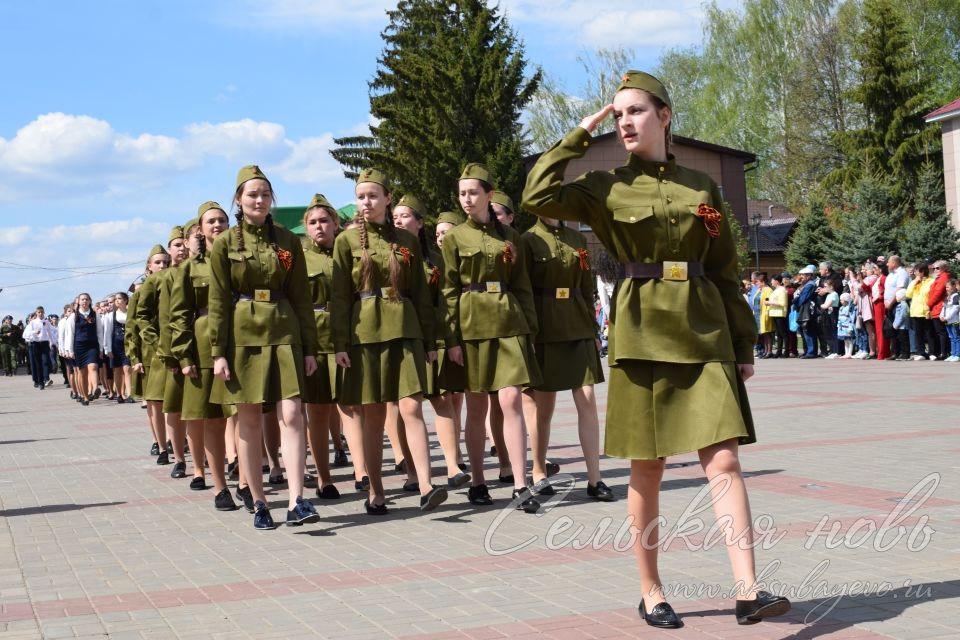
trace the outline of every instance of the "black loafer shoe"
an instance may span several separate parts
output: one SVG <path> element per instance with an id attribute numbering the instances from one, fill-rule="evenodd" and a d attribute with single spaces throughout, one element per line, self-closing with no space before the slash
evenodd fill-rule
<path id="1" fill-rule="evenodd" d="M 157 465 L 165 465 L 169 464 L 169 453 L 166 451 L 161 451 L 158 456 L 156 462 Z"/>
<path id="2" fill-rule="evenodd" d="M 522 489 L 513 489 L 512 498 L 517 504 L 516 508 L 530 514 L 536 513 L 539 509 L 541 505 L 526 487 Z"/>
<path id="3" fill-rule="evenodd" d="M 332 484 L 330 484 L 316 490 L 316 496 L 318 499 L 329 500 L 335 500 L 341 497 L 337 488 Z"/>
<path id="4" fill-rule="evenodd" d="M 238 460 L 236 457 L 232 462 L 228 463 L 227 468 L 227 475 L 228 479 L 233 480 L 237 480 L 239 477 L 239 467 Z"/>
<path id="5" fill-rule="evenodd" d="M 405 482 L 402 488 L 404 492 L 415 492 L 419 493 L 420 487 L 418 482 Z"/>
<path id="6" fill-rule="evenodd" d="M 192 490 L 198 491 L 207 489 L 204 477 L 194 477 L 191 481 L 189 487 Z"/>
<path id="7" fill-rule="evenodd" d="M 155 442 L 154 442 L 151 448 L 150 453 L 151 456 L 158 456 L 160 452 L 159 449 L 159 444 Z"/>
<path id="8" fill-rule="evenodd" d="M 421 496 L 420 501 L 420 507 L 421 511 L 431 511 L 444 502 L 448 498 L 448 493 L 446 489 L 442 487 L 434 487 L 426 494 Z"/>
<path id="9" fill-rule="evenodd" d="M 349 465 L 349 463 L 345 450 L 341 449 L 337 449 L 334 454 L 333 467 L 344 467 Z"/>
<path id="10" fill-rule="evenodd" d="M 397 473 L 406 473 L 407 468 L 406 464 L 406 460 L 401 460 L 399 464 L 395 464 L 394 471 Z"/>
<path id="11" fill-rule="evenodd" d="M 458 488 L 471 481 L 471 477 L 468 473 L 460 472 L 453 477 L 448 477 L 447 482 L 449 487 L 454 488 Z"/>
<path id="12" fill-rule="evenodd" d="M 165 446 L 166 451 L 168 454 L 172 454 L 173 452 L 172 442 L 168 439 Z"/>
<path id="13" fill-rule="evenodd" d="M 255 509 L 255 505 L 250 488 L 247 486 L 245 487 L 238 487 L 236 491 L 236 496 L 243 504 L 245 509 L 250 513 L 254 513 Z"/>
<path id="14" fill-rule="evenodd" d="M 489 456 L 492 457 L 496 457 L 497 455 L 497 450 L 496 446 L 491 446 L 489 452 Z"/>
<path id="15" fill-rule="evenodd" d="M 185 462 L 176 462 L 173 467 L 170 476 L 175 479 L 180 479 L 186 477 L 186 467 Z"/>
<path id="16" fill-rule="evenodd" d="M 364 505 L 367 515 L 376 516 L 384 516 L 388 514 L 388 510 L 385 503 L 377 504 L 370 504 L 369 499 L 364 501 Z"/>
<path id="17" fill-rule="evenodd" d="M 361 481 L 355 481 L 355 489 L 359 492 L 364 491 L 362 492 L 369 491 L 370 484 L 368 476 L 363 476 Z"/>
<path id="18" fill-rule="evenodd" d="M 303 486 L 309 488 L 317 488 L 317 479 L 314 475 L 310 474 L 305 474 L 304 477 Z"/>
<path id="19" fill-rule="evenodd" d="M 532 488 L 532 492 L 541 496 L 553 496 L 557 494 L 547 478 L 534 483 Z"/>
<path id="20" fill-rule="evenodd" d="M 551 477 L 559 473 L 560 469 L 559 464 L 551 462 L 546 462 L 546 469 L 547 477 Z"/>
<path id="21" fill-rule="evenodd" d="M 514 474 L 509 474 L 507 475 L 499 475 L 498 478 L 499 482 L 505 484 L 514 484 Z"/>
<path id="22" fill-rule="evenodd" d="M 232 511 L 238 508 L 232 497 L 228 488 L 225 488 L 216 494 L 214 502 L 216 511 Z"/>
<path id="23" fill-rule="evenodd" d="M 458 463 L 458 467 L 461 472 L 466 472 L 468 468 L 466 464 L 461 462 L 462 463 Z"/>
<path id="24" fill-rule="evenodd" d="M 475 486 L 471 486 L 468 491 L 468 499 L 471 504 L 479 506 L 488 506 L 493 505 L 493 501 L 485 484 Z"/>
<path id="25" fill-rule="evenodd" d="M 588 482 L 587 492 L 588 496 L 594 500 L 606 502 L 611 502 L 615 500 L 615 497 L 611 489 L 602 481 L 598 481 L 597 485 L 590 485 Z"/>
<path id="26" fill-rule="evenodd" d="M 276 528 L 276 525 L 265 503 L 257 501 L 255 505 L 254 522 L 254 528 L 257 530 L 271 530 Z"/>
<path id="27" fill-rule="evenodd" d="M 286 481 L 282 473 L 277 476 L 270 476 L 268 479 L 268 483 L 275 486 L 284 484 Z"/>
<path id="28" fill-rule="evenodd" d="M 683 627 L 683 623 L 669 603 L 663 602 L 655 605 L 649 613 L 645 611 L 645 605 L 642 599 L 638 607 L 640 617 L 650 626 L 661 628 L 679 628 Z"/>
<path id="29" fill-rule="evenodd" d="M 787 598 L 774 595 L 764 591 L 758 591 L 756 600 L 736 600 L 736 615 L 737 623 L 741 625 L 750 625 L 758 623 L 765 618 L 783 615 L 791 609 L 791 603 Z"/>

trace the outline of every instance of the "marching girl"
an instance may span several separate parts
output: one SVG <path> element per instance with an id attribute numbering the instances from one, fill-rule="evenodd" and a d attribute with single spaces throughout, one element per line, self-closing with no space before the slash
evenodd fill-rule
<path id="1" fill-rule="evenodd" d="M 356 186 L 358 212 L 362 217 L 361 224 L 340 234 L 334 244 L 332 334 L 337 364 L 345 369 L 339 401 L 347 420 L 359 418 L 363 435 L 363 450 L 369 482 L 369 496 L 364 504 L 368 515 L 385 515 L 387 511 L 381 475 L 383 449 L 382 442 L 387 402 L 397 402 L 404 424 L 405 433 L 419 482 L 421 510 L 430 511 L 447 499 L 446 488 L 432 486 L 428 439 L 421 406 L 426 385 L 426 365 L 436 359 L 433 335 L 433 312 L 419 248 L 415 238 L 406 232 L 395 229 L 389 208 L 390 196 L 386 176 L 375 168 L 360 172 Z"/>
<path id="2" fill-rule="evenodd" d="M 533 290 L 539 330 L 536 335 L 536 358 L 543 377 L 542 383 L 528 390 L 523 399 L 525 418 L 530 434 L 533 463 L 533 491 L 541 495 L 554 495 L 555 491 L 549 484 L 546 457 L 557 392 L 571 389 L 578 416 L 578 433 L 588 473 L 587 496 L 600 501 L 613 501 L 613 492 L 601 481 L 599 465 L 599 423 L 593 385 L 604 381 L 600 360 L 596 322 L 593 308 L 594 285 L 586 239 L 583 234 L 567 227 L 558 220 L 542 218 L 522 236 L 524 251 Z"/>
<path id="3" fill-rule="evenodd" d="M 183 228 L 175 225 L 171 230 L 167 246 L 170 263 L 166 268 L 147 277 L 141 289 L 135 315 L 140 333 L 144 356 L 150 356 L 149 360 L 144 359 L 145 368 L 144 397 L 152 421 L 163 422 L 175 460 L 171 474 L 171 478 L 183 478 L 186 474 L 184 445 L 185 431 L 179 418 L 179 407 L 175 413 L 164 411 L 168 373 L 165 350 L 169 347 L 169 324 L 164 313 L 161 321 L 161 293 L 165 290 L 169 269 L 178 266 L 186 256 L 186 248 L 183 242 Z M 159 447 L 165 446 L 161 439 Z"/>
<path id="4" fill-rule="evenodd" d="M 218 203 L 209 201 L 199 206 L 197 224 L 187 224 L 186 237 L 191 256 L 180 268 L 172 272 L 169 309 L 170 327 L 170 353 L 184 379 L 181 413 L 181 419 L 185 422 L 194 461 L 194 475 L 190 488 L 194 490 L 205 490 L 204 456 L 209 465 L 215 489 L 214 505 L 216 510 L 227 511 L 237 509 L 227 485 L 224 466 L 226 417 L 235 413 L 233 406 L 213 404 L 210 400 L 213 378 L 213 363 L 208 327 L 208 302 L 211 273 L 207 250 L 229 226 L 227 215 Z"/>
<path id="5" fill-rule="evenodd" d="M 308 439 L 318 474 L 317 498 L 325 500 L 339 499 L 340 493 L 332 481 L 329 462 L 330 425 L 339 418 L 335 409 L 342 374 L 335 361 L 330 325 L 330 302 L 332 290 L 333 260 L 333 245 L 339 229 L 339 219 L 336 211 L 324 195 L 315 193 L 304 215 L 304 224 L 307 240 L 303 245 L 317 337 L 317 371 L 306 379 L 302 399 L 306 410 Z M 350 447 L 356 463 L 362 463 L 363 459 L 359 432 L 355 433 L 350 430 Z M 358 480 L 363 474 L 362 467 L 358 472 Z M 335 446 L 340 446 L 339 435 Z"/>
<path id="6" fill-rule="evenodd" d="M 471 162 L 464 168 L 458 183 L 460 205 L 468 216 L 467 221 L 447 233 L 443 242 L 444 281 L 443 290 L 447 305 L 447 323 L 458 344 L 447 348 L 448 358 L 466 368 L 467 412 L 466 439 L 473 480 L 467 497 L 473 505 L 490 505 L 492 501 L 484 481 L 483 460 L 485 434 L 484 426 L 489 394 L 493 391 L 504 416 L 504 440 L 511 464 L 514 488 L 513 497 L 518 507 L 529 513 L 535 513 L 541 505 L 527 488 L 525 476 L 526 454 L 526 435 L 521 408 L 521 386 L 540 383 L 540 375 L 533 354 L 532 334 L 537 331 L 537 320 L 518 233 L 498 220 L 490 205 L 493 180 L 485 166 Z"/>
<path id="7" fill-rule="evenodd" d="M 63 364 L 71 391 L 70 397 L 78 402 L 82 399 L 77 382 L 73 360 L 69 355 L 65 340 L 67 323 L 74 321 L 73 315 L 76 304 L 76 300 L 74 303 L 65 305 L 63 311 L 58 334 L 58 348 Z"/>
<path id="8" fill-rule="evenodd" d="M 103 323 L 103 331 L 105 355 L 108 362 L 110 362 L 114 373 L 114 383 L 116 391 L 116 401 L 121 404 L 133 401 L 131 397 L 131 363 L 124 350 L 124 341 L 129 299 L 127 293 L 119 292 L 113 296 L 114 306 L 113 310 L 105 315 Z"/>
<path id="9" fill-rule="evenodd" d="M 63 326 L 64 336 L 64 343 L 68 357 L 73 360 L 77 378 L 77 383 L 82 405 L 87 406 L 90 400 L 100 396 L 97 381 L 98 363 L 102 349 L 100 338 L 102 331 L 100 319 L 93 308 L 89 293 L 82 293 L 78 296 L 74 317 Z"/>
<path id="10" fill-rule="evenodd" d="M 254 529 L 267 530 L 277 527 L 265 503 L 262 475 L 255 472 L 261 465 L 263 404 L 275 403 L 283 421 L 281 445 L 288 474 L 288 527 L 320 520 L 313 505 L 302 497 L 306 449 L 300 397 L 305 378 L 316 371 L 316 333 L 308 294 L 305 261 L 300 241 L 289 231 L 274 224 L 271 213 L 274 197 L 273 187 L 257 165 L 248 165 L 239 170 L 233 204 L 237 207 L 237 224 L 231 232 L 223 233 L 214 241 L 209 254 L 211 276 L 208 295 L 208 326 L 214 377 L 210 400 L 215 404 L 236 404 L 240 437 L 239 465 L 245 474 L 254 504 Z"/>
<path id="11" fill-rule="evenodd" d="M 461 431 L 460 416 L 454 406 L 451 391 L 463 391 L 466 383 L 464 369 L 446 358 L 446 349 L 456 344 L 455 336 L 441 329 L 446 326 L 446 302 L 441 293 L 442 261 L 440 254 L 431 248 L 426 239 L 423 204 L 414 196 L 404 195 L 393 211 L 394 225 L 418 238 L 433 308 L 436 333 L 442 334 L 443 346 L 439 348 L 437 360 L 430 364 L 427 374 L 427 388 L 423 396 L 429 399 L 436 415 L 436 432 L 446 462 L 448 487 L 457 488 L 469 482 L 471 478 L 464 470 L 459 444 Z"/>
<path id="12" fill-rule="evenodd" d="M 131 383 L 133 395 L 141 398 L 145 398 L 145 385 L 155 350 L 155 343 L 144 343 L 141 323 L 137 313 L 144 284 L 147 279 L 169 266 L 170 256 L 162 246 L 158 244 L 151 249 L 147 259 L 145 276 L 141 281 L 140 277 L 131 285 L 134 290 L 128 305 L 128 320 L 125 327 L 124 342 L 125 352 L 131 360 Z M 159 406 L 151 407 L 147 401 L 146 409 L 154 440 L 151 450 L 151 455 L 157 455 L 157 465 L 169 464 L 169 455 L 166 449 L 166 426 Z"/>
<path id="13" fill-rule="evenodd" d="M 753 315 L 740 292 L 736 247 L 718 187 L 707 175 L 677 165 L 668 151 L 672 108 L 663 83 L 644 72 L 628 71 L 609 106 L 588 117 L 553 148 L 542 155 L 528 175 L 523 198 L 523 208 L 543 218 L 586 221 L 610 253 L 625 267 L 616 289 L 610 321 L 610 376 L 606 431 L 606 454 L 632 459 L 627 509 L 633 521 L 642 591 L 639 613 L 650 626 L 668 628 L 682 627 L 682 621 L 665 600 L 657 565 L 659 494 L 666 456 L 696 450 L 715 499 L 714 508 L 726 536 L 728 556 L 741 594 L 735 605 L 738 624 L 752 624 L 790 610 L 789 600 L 757 590 L 750 507 L 738 457 L 738 446 L 757 440 L 743 381 L 753 375 L 753 347 L 758 333 Z M 626 165 L 611 171 L 593 171 L 565 183 L 565 170 L 572 159 L 582 157 L 592 144 L 591 132 L 612 112 L 619 137 L 630 157 Z"/>

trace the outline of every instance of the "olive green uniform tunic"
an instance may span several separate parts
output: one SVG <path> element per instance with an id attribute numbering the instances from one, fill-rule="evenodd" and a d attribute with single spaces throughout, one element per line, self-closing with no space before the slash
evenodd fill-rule
<path id="1" fill-rule="evenodd" d="M 257 226 L 244 221 L 239 224 L 243 234 L 244 248 L 239 247 L 236 226 L 221 234 L 214 243 L 209 255 L 211 273 L 208 323 L 212 358 L 226 357 L 230 370 L 230 381 L 214 378 L 210 402 L 221 404 L 249 403 L 260 404 L 300 396 L 304 381 L 303 357 L 316 351 L 316 332 L 307 284 L 305 260 L 301 243 L 295 235 L 278 225 L 274 225 L 275 238 L 279 248 L 290 252 L 292 260 L 289 271 L 283 266 L 270 243 L 269 225 Z M 258 290 L 267 300 L 256 300 Z"/>
<path id="2" fill-rule="evenodd" d="M 136 312 L 139 302 L 140 288 L 131 294 L 128 301 L 127 318 L 124 334 L 124 351 L 130 361 L 131 366 L 143 363 L 141 345 L 141 341 L 139 325 L 136 319 Z M 142 398 L 144 393 L 144 381 L 145 375 L 131 369 L 131 388 L 128 395 Z"/>
<path id="3" fill-rule="evenodd" d="M 462 346 L 467 379 L 467 390 L 474 392 L 488 392 L 515 385 L 538 385 L 542 380 L 533 352 L 532 336 L 537 332 L 537 319 L 519 233 L 510 227 L 501 226 L 504 237 L 500 236 L 495 222 L 479 223 L 470 218 L 450 231 L 444 237 L 442 250 L 444 265 L 443 293 L 447 306 L 447 329 L 458 345 Z M 506 242 L 511 242 L 514 260 L 505 258 Z"/>
<path id="4" fill-rule="evenodd" d="M 170 325 L 170 356 L 179 370 L 194 365 L 198 374 L 196 378 L 183 376 L 183 390 L 181 416 L 182 420 L 199 420 L 224 418 L 234 414 L 236 410 L 232 405 L 221 405 L 210 402 L 213 380 L 213 363 L 209 334 L 209 289 L 211 278 L 210 262 L 206 257 L 193 256 L 177 269 L 170 285 L 169 321 Z"/>
<path id="5" fill-rule="evenodd" d="M 183 264 L 166 268 L 162 273 L 163 277 L 158 284 L 159 295 L 158 300 L 159 335 L 160 336 L 157 357 L 163 364 L 166 373 L 164 385 L 163 408 L 163 413 L 180 413 L 182 409 L 184 386 L 184 377 L 178 364 L 178 360 L 171 352 L 171 289 L 174 283 L 180 276 Z M 176 368 L 175 372 L 169 371 Z"/>
<path id="6" fill-rule="evenodd" d="M 536 389 L 553 392 L 574 389 L 604 381 L 596 342 L 597 328 L 593 307 L 594 293 L 594 279 L 590 268 L 585 235 L 565 226 L 550 227 L 541 220 L 521 236 L 534 297 L 539 329 L 535 337 L 536 358 L 544 380 Z"/>
<path id="7" fill-rule="evenodd" d="M 160 338 L 159 315 L 159 300 L 161 283 L 166 269 L 148 276 L 139 290 L 139 300 L 135 310 L 135 315 L 140 335 L 142 361 L 144 368 L 143 396 L 146 401 L 163 402 L 167 370 L 158 356 Z"/>
<path id="8" fill-rule="evenodd" d="M 593 140 L 587 131 L 579 127 L 541 156 L 529 174 L 523 196 L 523 208 L 542 217 L 587 222 L 612 256 L 622 263 L 701 262 L 706 275 L 677 280 L 654 278 L 621 279 L 615 290 L 610 319 L 609 361 L 611 366 L 606 432 L 606 453 L 617 457 L 651 459 L 693 450 L 736 437 L 742 445 L 757 440 L 745 390 L 735 364 L 752 363 L 757 331 L 752 313 L 741 294 L 736 250 L 727 213 L 720 222 L 719 237 L 712 238 L 697 211 L 700 203 L 724 210 L 719 189 L 707 175 L 677 165 L 672 157 L 666 162 L 644 161 L 631 154 L 627 164 L 612 171 L 591 171 L 563 185 L 563 174 L 569 160 L 583 156 Z"/>
<path id="9" fill-rule="evenodd" d="M 310 291 L 316 330 L 317 344 L 315 355 L 318 367 L 314 375 L 307 377 L 302 398 L 304 402 L 315 404 L 328 404 L 336 402 L 338 395 L 342 375 L 335 361 L 330 324 L 330 302 L 332 291 L 333 261 L 333 248 L 322 248 L 307 238 L 303 243 L 308 282 Z"/>
<path id="10" fill-rule="evenodd" d="M 466 387 L 466 372 L 462 366 L 450 360 L 447 356 L 447 349 L 458 344 L 456 338 L 447 323 L 447 304 L 442 292 L 443 264 L 442 255 L 437 251 L 431 249 L 429 263 L 424 262 L 425 273 L 429 287 L 430 298 L 434 308 L 434 319 L 438 339 L 437 360 L 429 366 L 427 377 L 427 390 L 425 395 L 430 398 L 447 392 L 463 392 Z"/>
<path id="11" fill-rule="evenodd" d="M 335 241 L 333 256 L 332 336 L 335 352 L 347 352 L 352 366 L 344 371 L 339 401 L 347 406 L 397 401 L 426 391 L 426 351 L 435 350 L 433 310 L 417 239 L 404 230 L 394 229 L 397 241 L 396 251 L 385 235 L 390 232 L 383 226 L 365 222 L 372 273 L 372 287 L 364 290 L 360 276 L 363 252 L 358 228 L 349 229 L 340 234 Z M 395 302 L 388 298 L 390 282 L 389 257 L 393 251 L 401 267 L 399 283 L 401 297 Z"/>

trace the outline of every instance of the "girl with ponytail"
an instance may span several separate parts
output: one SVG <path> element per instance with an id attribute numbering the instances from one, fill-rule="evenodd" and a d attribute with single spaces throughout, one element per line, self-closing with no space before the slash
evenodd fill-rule
<path id="1" fill-rule="evenodd" d="M 493 504 L 484 480 L 484 425 L 489 393 L 494 392 L 504 417 L 504 437 L 513 473 L 513 499 L 517 507 L 529 513 L 535 513 L 541 506 L 526 486 L 526 436 L 521 409 L 521 386 L 539 384 L 540 376 L 533 353 L 533 337 L 537 330 L 537 320 L 525 264 L 519 248 L 520 237 L 516 231 L 497 220 L 490 204 L 493 180 L 487 168 L 475 162 L 465 167 L 458 184 L 460 203 L 469 219 L 446 234 L 443 244 L 444 277 L 443 292 L 447 306 L 447 330 L 456 343 L 447 349 L 448 358 L 466 368 L 467 411 L 466 438 L 473 479 L 468 495 L 470 502 L 479 505 Z"/>
<path id="2" fill-rule="evenodd" d="M 370 486 L 365 508 L 369 515 L 385 515 L 387 511 L 381 475 L 383 434 L 387 403 L 398 402 L 411 457 L 419 479 L 420 509 L 430 511 L 447 499 L 446 489 L 432 486 L 427 434 L 421 407 L 423 394 L 427 390 L 426 365 L 436 359 L 433 310 L 423 269 L 423 260 L 415 237 L 394 227 L 389 209 L 390 197 L 385 174 L 375 169 L 367 169 L 360 173 L 356 187 L 358 212 L 362 217 L 361 224 L 340 234 L 334 245 L 332 315 L 331 330 L 337 364 L 344 369 L 339 401 L 346 417 L 361 420 L 365 460 Z"/>

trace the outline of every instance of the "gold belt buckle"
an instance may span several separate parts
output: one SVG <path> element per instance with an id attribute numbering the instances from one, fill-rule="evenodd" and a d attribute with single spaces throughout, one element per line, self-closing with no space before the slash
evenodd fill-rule
<path id="1" fill-rule="evenodd" d="M 254 293 L 254 300 L 260 302 L 268 302 L 271 300 L 270 289 L 256 289 Z"/>
<path id="2" fill-rule="evenodd" d="M 687 262 L 665 261 L 663 263 L 663 280 L 684 281 L 688 279 L 688 271 Z"/>
<path id="3" fill-rule="evenodd" d="M 499 281 L 493 282 L 485 282 L 486 288 L 486 292 L 491 293 L 501 293 L 501 285 Z"/>
<path id="4" fill-rule="evenodd" d="M 556 299 L 570 299 L 570 288 L 556 288 Z"/>

